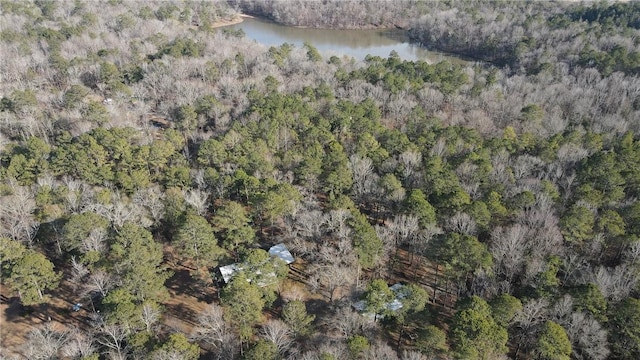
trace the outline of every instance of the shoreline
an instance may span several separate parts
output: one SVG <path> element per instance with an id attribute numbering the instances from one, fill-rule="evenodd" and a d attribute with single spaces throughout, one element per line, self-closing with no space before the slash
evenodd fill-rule
<path id="1" fill-rule="evenodd" d="M 216 21 L 215 23 L 211 24 L 211 28 L 218 28 L 227 26 L 236 25 L 242 23 L 246 17 L 247 18 L 253 19 L 256 17 L 254 16 L 240 13 L 232 19 L 230 20 L 226 20 Z"/>

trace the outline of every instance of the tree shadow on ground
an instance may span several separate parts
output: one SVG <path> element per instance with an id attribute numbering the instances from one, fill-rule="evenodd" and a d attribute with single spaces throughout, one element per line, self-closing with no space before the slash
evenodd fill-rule
<path id="1" fill-rule="evenodd" d="M 166 281 L 165 285 L 170 292 L 175 295 L 182 295 L 194 297 L 199 301 L 210 303 L 215 297 L 217 290 L 213 283 L 212 279 L 202 277 L 205 275 L 196 273 L 194 270 L 182 267 L 173 269 L 174 272 L 173 276 Z"/>
<path id="2" fill-rule="evenodd" d="M 331 311 L 331 305 L 328 301 L 321 299 L 310 299 L 305 302 L 307 313 L 315 315 L 317 319 L 327 316 Z"/>
<path id="3" fill-rule="evenodd" d="M 3 295 L 1 301 L 9 306 L 5 310 L 5 318 L 7 322 L 15 322 L 23 320 L 30 315 L 30 309 L 29 309 L 21 304 L 18 297 L 12 297 L 10 298 Z"/>

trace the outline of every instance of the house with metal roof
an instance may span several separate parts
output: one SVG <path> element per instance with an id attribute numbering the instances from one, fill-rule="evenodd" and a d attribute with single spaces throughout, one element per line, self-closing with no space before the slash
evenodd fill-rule
<path id="1" fill-rule="evenodd" d="M 271 256 L 277 257 L 281 259 L 288 265 L 294 262 L 295 260 L 293 256 L 289 251 L 286 246 L 282 243 L 281 243 L 271 247 L 268 252 Z"/>
<path id="2" fill-rule="evenodd" d="M 405 285 L 397 283 L 388 288 L 394 293 L 395 297 L 393 300 L 385 304 L 385 307 L 388 311 L 393 312 L 397 311 L 403 307 L 401 300 L 407 295 L 400 291 Z M 362 300 L 355 302 L 352 306 L 353 308 L 364 315 L 373 318 L 375 317 L 375 314 L 367 312 L 367 304 L 366 300 Z"/>
<path id="3" fill-rule="evenodd" d="M 278 258 L 285 262 L 288 265 L 294 262 L 296 260 L 285 245 L 281 243 L 271 247 L 268 251 L 269 255 L 273 258 Z M 244 269 L 244 264 L 240 263 L 235 263 L 224 266 L 220 266 L 218 270 L 224 283 L 228 284 L 235 275 L 240 271 Z M 264 286 L 268 285 L 268 282 L 264 281 L 258 284 L 260 286 Z M 271 275 L 275 278 L 276 276 L 274 272 L 273 274 L 267 274 L 265 277 L 270 279 Z M 259 270 L 255 272 L 260 276 Z"/>

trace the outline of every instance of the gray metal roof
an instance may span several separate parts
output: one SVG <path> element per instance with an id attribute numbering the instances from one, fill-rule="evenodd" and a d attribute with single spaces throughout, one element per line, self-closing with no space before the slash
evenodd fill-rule
<path id="1" fill-rule="evenodd" d="M 283 260 L 286 264 L 290 264 L 294 262 L 295 260 L 293 256 L 289 251 L 284 244 L 280 243 L 271 247 L 268 252 L 272 256 L 278 257 L 279 258 Z"/>
<path id="2" fill-rule="evenodd" d="M 283 243 L 271 247 L 268 252 L 270 256 L 279 258 L 283 260 L 286 264 L 292 264 L 295 260 L 293 256 L 289 251 Z M 235 263 L 224 266 L 220 266 L 219 269 L 225 283 L 229 283 L 229 282 L 235 275 L 235 274 L 243 269 L 243 263 Z M 268 284 L 257 284 L 263 286 Z M 275 277 L 275 274 L 272 275 Z"/>
<path id="3" fill-rule="evenodd" d="M 385 308 L 390 311 L 394 312 L 402 308 L 404 306 L 400 300 L 405 297 L 405 294 L 400 292 L 400 291 L 405 285 L 398 283 L 388 287 L 392 291 L 396 297 L 391 301 L 385 304 Z M 370 313 L 366 312 L 367 308 L 367 304 L 366 300 L 362 300 L 355 302 L 352 306 L 355 310 L 369 316 L 375 315 Z"/>
<path id="4" fill-rule="evenodd" d="M 237 265 L 236 263 L 228 265 L 219 267 L 219 270 L 222 276 L 225 283 L 228 283 L 234 275 L 236 273 L 241 270 L 241 268 L 238 263 Z"/>

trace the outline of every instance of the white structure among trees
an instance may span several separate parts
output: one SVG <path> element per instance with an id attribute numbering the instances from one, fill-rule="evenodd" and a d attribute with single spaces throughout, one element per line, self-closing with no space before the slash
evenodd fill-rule
<path id="1" fill-rule="evenodd" d="M 296 260 L 284 244 L 280 243 L 271 247 L 268 251 L 269 255 L 273 258 L 278 258 L 285 262 L 288 265 L 294 262 Z M 240 271 L 243 270 L 244 267 L 242 263 L 235 263 L 228 265 L 218 267 L 219 271 L 225 284 L 228 284 L 231 279 Z"/>

